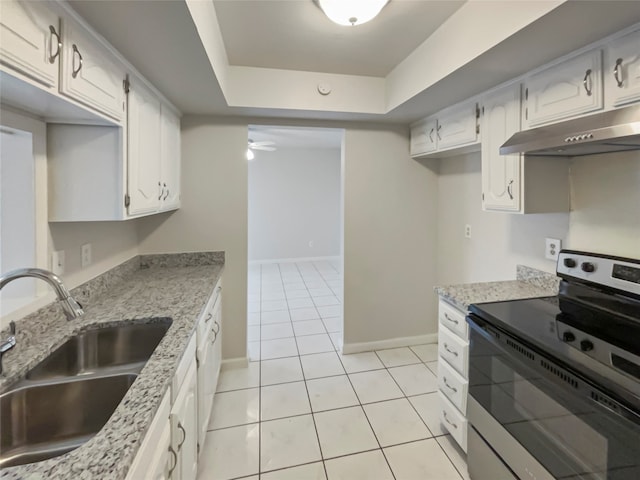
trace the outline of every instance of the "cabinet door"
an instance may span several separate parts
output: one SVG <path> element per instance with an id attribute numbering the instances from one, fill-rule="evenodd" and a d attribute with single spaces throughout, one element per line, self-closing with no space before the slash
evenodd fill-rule
<path id="1" fill-rule="evenodd" d="M 615 107 L 634 102 L 640 101 L 640 31 L 638 31 L 614 41 L 606 50 L 605 91 L 605 97 L 608 105 Z"/>
<path id="2" fill-rule="evenodd" d="M 601 50 L 596 50 L 581 55 L 533 75 L 526 80 L 525 89 L 526 110 L 525 115 L 527 126 L 531 127 L 596 111 L 603 107 L 601 60 Z"/>
<path id="3" fill-rule="evenodd" d="M 176 456 L 170 453 L 169 447 L 170 443 L 170 437 L 171 431 L 169 423 L 167 422 L 156 445 L 155 453 L 150 462 L 148 469 L 149 474 L 148 478 L 155 480 L 169 480 L 169 469 L 173 466 L 168 463 L 176 461 Z"/>
<path id="4" fill-rule="evenodd" d="M 50 11 L 43 3 L 30 1 L 3 0 L 1 5 L 0 26 L 0 62 L 50 87 L 56 87 L 58 83 L 59 64 L 58 59 L 61 48 L 59 34 L 59 17 Z"/>
<path id="5" fill-rule="evenodd" d="M 179 391 L 171 411 L 171 445 L 177 456 L 177 463 L 173 471 L 171 478 L 175 480 L 195 480 L 197 476 L 197 437 L 198 433 L 197 424 L 197 374 L 196 363 L 194 358 Z"/>
<path id="6" fill-rule="evenodd" d="M 124 68 L 119 65 L 114 57 L 101 45 L 81 26 L 70 19 L 63 18 L 62 30 L 63 36 L 62 63 L 60 92 L 65 95 L 119 121 L 125 117 L 125 96 L 123 82 L 125 78 Z"/>
<path id="7" fill-rule="evenodd" d="M 435 118 L 411 127 L 411 133 L 410 152 L 411 156 L 420 156 L 420 155 L 435 151 L 437 147 L 436 138 L 436 122 Z"/>
<path id="8" fill-rule="evenodd" d="M 438 150 L 443 150 L 475 143 L 477 140 L 477 104 L 474 102 L 456 108 L 444 113 L 439 117 L 436 132 Z"/>
<path id="9" fill-rule="evenodd" d="M 162 144 L 161 153 L 161 179 L 163 192 L 161 210 L 167 210 L 179 208 L 181 190 L 180 186 L 181 178 L 181 143 L 180 120 L 171 110 L 161 105 L 161 140 Z"/>
<path id="10" fill-rule="evenodd" d="M 482 112 L 482 143 L 481 147 L 483 210 L 512 211 L 519 211 L 521 207 L 521 154 L 499 155 L 499 147 L 514 134 L 520 130 L 520 85 L 514 85 L 492 94 L 483 101 Z"/>
<path id="11" fill-rule="evenodd" d="M 130 199 L 129 214 L 134 215 L 157 211 L 160 205 L 162 196 L 162 189 L 160 177 L 160 103 L 157 97 L 140 82 L 132 81 L 129 92 L 128 109 L 128 190 Z"/>

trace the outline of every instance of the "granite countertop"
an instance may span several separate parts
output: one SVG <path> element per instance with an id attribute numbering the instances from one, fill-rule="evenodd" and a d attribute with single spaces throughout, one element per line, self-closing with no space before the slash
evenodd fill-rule
<path id="1" fill-rule="evenodd" d="M 56 304 L 49 307 L 17 322 L 17 346 L 3 356 L 5 372 L 0 378 L 0 390 L 25 376 L 26 372 L 74 334 L 98 326 L 109 326 L 126 323 L 146 323 L 155 318 L 170 317 L 174 322 L 105 426 L 89 441 L 69 453 L 40 462 L 3 469 L 0 477 L 4 479 L 124 479 L 164 395 L 196 326 L 196 322 L 223 270 L 223 255 L 204 265 L 198 265 L 203 257 L 158 256 L 138 257 L 115 277 L 116 283 L 100 277 L 92 284 L 72 290 L 70 294 L 82 298 L 88 288 L 103 290 L 84 304 L 86 314 L 78 320 L 67 321 Z M 51 413 L 55 415 L 56 405 L 51 405 Z M 108 288 L 99 288 L 104 283 L 111 283 Z"/>
<path id="2" fill-rule="evenodd" d="M 559 278 L 551 274 L 525 266 L 517 265 L 517 279 L 510 281 L 485 282 L 440 286 L 434 288 L 435 292 L 441 297 L 461 310 L 467 311 L 470 304 L 550 296 L 557 296 L 558 290 Z"/>

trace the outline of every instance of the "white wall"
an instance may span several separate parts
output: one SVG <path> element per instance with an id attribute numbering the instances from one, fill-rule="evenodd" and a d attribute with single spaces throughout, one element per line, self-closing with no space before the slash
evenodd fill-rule
<path id="1" fill-rule="evenodd" d="M 343 148 L 345 288 L 345 342 L 350 343 L 368 342 L 436 332 L 435 299 L 424 293 L 430 291 L 435 283 L 435 268 L 437 176 L 434 171 L 410 159 L 408 148 L 408 128 L 394 126 L 365 126 L 336 122 L 306 122 L 305 127 L 346 128 Z M 248 166 L 245 156 L 248 124 L 276 124 L 282 126 L 287 122 L 264 119 L 237 119 L 187 116 L 182 121 L 183 169 L 182 208 L 175 213 L 147 217 L 139 221 L 140 251 L 146 253 L 215 250 L 226 250 L 224 314 L 225 330 L 223 345 L 225 358 L 246 356 L 246 331 Z M 301 126 L 299 122 L 291 121 L 288 125 Z"/>
<path id="2" fill-rule="evenodd" d="M 544 237 L 562 238 L 564 247 L 630 257 L 640 258 L 640 153 L 634 152 L 621 154 L 581 157 L 570 160 L 571 212 L 551 214 L 519 215 L 485 212 L 481 210 L 481 184 L 480 157 L 478 153 L 440 160 L 438 186 L 438 284 L 514 279 L 516 264 L 523 264 L 555 273 L 555 262 L 544 258 Z M 464 226 L 467 222 L 472 228 L 472 239 L 464 239 Z"/>
<path id="3" fill-rule="evenodd" d="M 142 254 L 199 251 L 225 251 L 223 318 L 224 325 L 223 346 L 223 358 L 245 357 L 246 353 L 247 273 L 247 207 L 248 201 L 246 148 L 248 131 L 246 122 L 206 117 L 188 116 L 182 118 L 182 167 L 181 208 L 176 212 L 151 216 L 139 220 L 140 250 Z"/>
<path id="4" fill-rule="evenodd" d="M 396 127 L 379 128 L 364 127 L 360 128 L 347 128 L 344 146 L 344 298 L 344 344 L 349 345 L 436 333 L 436 301 L 430 293 L 436 280 L 436 266 L 437 174 L 429 163 L 423 164 L 409 158 L 407 129 Z"/>
<path id="5" fill-rule="evenodd" d="M 310 257 L 340 256 L 340 184 L 341 153 L 339 149 L 319 148 L 308 149 L 292 148 L 278 148 L 275 152 L 256 151 L 254 160 L 248 163 L 249 197 L 248 209 L 249 261 Z"/>

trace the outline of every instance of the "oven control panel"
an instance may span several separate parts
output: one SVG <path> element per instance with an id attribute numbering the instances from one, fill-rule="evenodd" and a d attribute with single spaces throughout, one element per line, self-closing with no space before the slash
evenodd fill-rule
<path id="1" fill-rule="evenodd" d="M 562 250 L 559 254 L 557 266 L 557 274 L 564 278 L 571 278 L 613 288 L 638 295 L 640 295 L 640 260 L 622 258 L 598 254 L 568 250 Z"/>

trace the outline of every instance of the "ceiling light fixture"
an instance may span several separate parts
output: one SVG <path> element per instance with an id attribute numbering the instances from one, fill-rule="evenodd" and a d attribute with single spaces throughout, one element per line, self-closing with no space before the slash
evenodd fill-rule
<path id="1" fill-rule="evenodd" d="M 379 14 L 382 9 L 390 0 L 316 0 L 318 4 L 328 18 L 339 25 L 348 26 L 354 26 L 363 24 L 371 20 Z"/>

